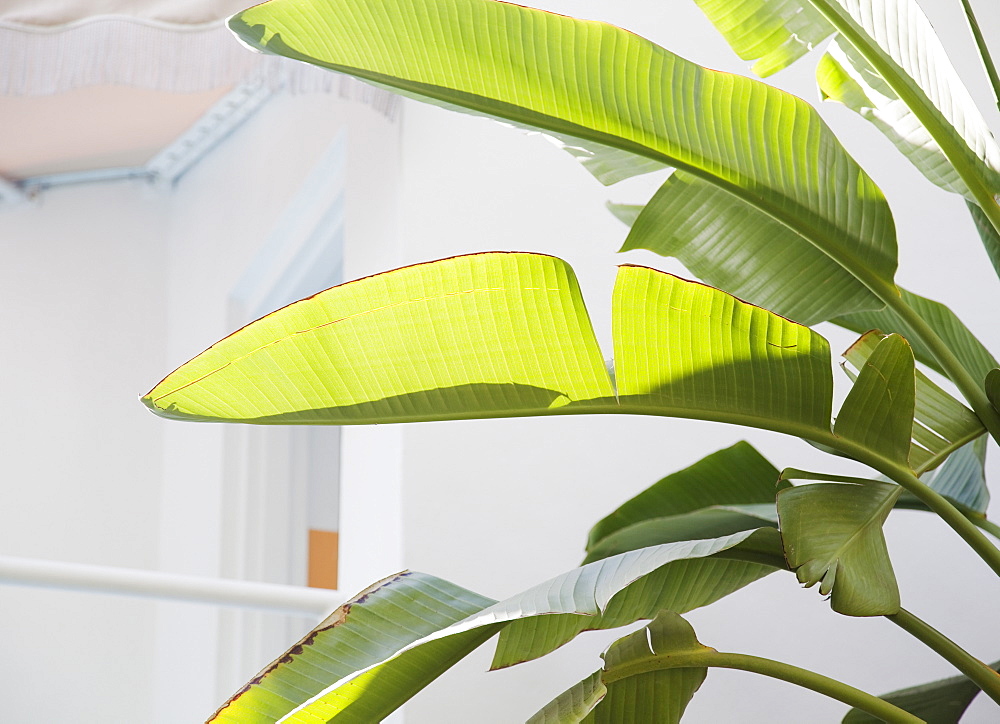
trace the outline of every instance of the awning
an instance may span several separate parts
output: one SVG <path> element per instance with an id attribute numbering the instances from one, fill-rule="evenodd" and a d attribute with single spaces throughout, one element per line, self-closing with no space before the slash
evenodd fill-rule
<path id="1" fill-rule="evenodd" d="M 255 54 L 238 43 L 225 26 L 225 18 L 252 4 L 254 0 L 0 0 L 0 95 L 15 96 L 47 95 L 93 85 L 122 85 L 176 93 L 196 93 L 243 83 L 261 83 L 273 87 L 283 86 L 295 91 L 331 91 L 366 102 L 391 115 L 395 104 L 392 94 L 365 86 L 352 79 L 283 58 Z"/>

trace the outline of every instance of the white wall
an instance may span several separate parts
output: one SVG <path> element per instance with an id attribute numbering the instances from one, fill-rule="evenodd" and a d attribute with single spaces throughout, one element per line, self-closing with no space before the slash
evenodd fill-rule
<path id="1" fill-rule="evenodd" d="M 776 466 L 846 472 L 864 470 L 821 454 L 796 439 L 708 423 L 623 417 L 483 421 L 407 426 L 404 453 L 406 564 L 495 597 L 505 597 L 579 563 L 589 526 L 653 481 L 739 439 L 751 440 Z M 615 255 L 626 230 L 603 209 L 604 200 L 641 202 L 656 188 L 642 180 L 606 190 L 547 141 L 480 120 L 413 103 L 406 106 L 404 146 L 404 257 L 408 263 L 479 250 L 535 250 L 560 256 L 575 266 L 605 353 L 610 356 L 609 298 L 616 263 L 640 263 L 685 274 L 677 263 L 643 252 Z M 954 673 L 949 666 L 883 619 L 859 620 L 836 616 L 814 590 L 800 591 L 791 575 L 777 574 L 690 617 L 703 641 L 720 649 L 753 653 L 809 667 L 877 693 Z M 901 254 L 899 282 L 951 305 L 993 350 L 1000 349 L 1000 337 L 991 314 L 998 285 L 961 201 L 924 181 L 872 128 L 845 109 L 828 104 L 820 110 L 885 191 L 897 217 Z M 954 534 L 927 514 L 898 512 L 887 526 L 904 605 L 989 661 L 1000 655 L 1000 633 L 988 623 L 994 617 L 998 582 Z M 598 654 L 614 636 L 587 634 L 548 660 L 486 675 L 490 651 L 479 651 L 408 705 L 408 722 L 497 724 L 522 720 L 555 695 L 599 667 Z M 615 22 L 711 68 L 747 72 L 692 3 L 557 1 L 528 3 L 565 13 Z M 696 723 L 838 721 L 843 706 L 781 683 L 738 672 L 713 671 L 685 720 Z M 803 97 L 816 102 L 809 60 L 773 79 Z M 836 353 L 853 341 L 851 335 L 824 324 Z M 966 721 L 995 721 L 995 707 L 986 699 Z M 963 49 L 961 17 L 942 31 Z M 972 84 L 986 112 L 992 107 L 978 74 Z M 991 28 L 1000 24 L 995 8 L 980 2 Z M 978 72 L 967 51 L 959 65 L 969 76 Z M 937 2 L 931 9 L 955 13 L 955 4 Z M 994 449 L 990 465 L 994 478 L 1000 471 Z"/>
<path id="2" fill-rule="evenodd" d="M 0 216 L 0 325 L 7 341 L 0 359 L 1 459 L 7 479 L 0 502 L 0 552 L 218 576 L 225 567 L 224 428 L 165 421 L 150 415 L 134 399 L 168 371 L 227 333 L 227 295 L 324 148 L 346 127 L 350 135 L 345 276 L 352 279 L 402 264 L 487 249 L 537 250 L 561 256 L 575 265 L 603 346 L 610 351 L 609 301 L 615 263 L 630 262 L 681 272 L 679 265 L 644 252 L 615 255 L 626 230 L 603 209 L 604 200 L 642 201 L 656 186 L 644 179 L 607 190 L 548 142 L 485 121 L 407 103 L 402 135 L 369 110 L 317 95 L 274 100 L 165 196 L 131 184 L 50 191 L 38 206 L 26 206 Z M 494 597 L 507 596 L 577 564 L 590 525 L 653 481 L 739 439 L 749 439 L 777 465 L 852 471 L 795 440 L 706 423 L 623 417 L 485 421 L 346 429 L 343 474 L 352 506 L 401 522 L 403 535 L 370 541 L 356 520 L 343 520 L 345 595 L 404 565 L 438 575 Z M 203 719 L 240 673 L 215 668 L 227 630 L 212 608 L 0 587 L 0 676 L 5 683 L 4 724 L 59 720 L 185 722 Z M 804 665 L 877 692 L 950 673 L 948 667 L 884 621 L 839 618 L 814 591 L 800 591 L 789 575 L 776 575 L 691 617 L 703 641 L 722 649 L 754 653 Z M 1000 350 L 1000 336 L 990 312 L 997 284 L 959 200 L 927 185 L 878 135 L 842 108 L 821 109 L 890 198 L 900 231 L 902 284 L 951 304 L 991 348 Z M 890 544 L 906 605 L 986 659 L 1000 653 L 1000 632 L 977 624 L 992 617 L 999 585 L 947 530 L 926 515 L 901 512 L 889 523 Z M 480 651 L 415 699 L 406 712 L 410 724 L 495 724 L 518 721 L 599 665 L 598 653 L 614 635 L 588 635 L 545 660 L 486 675 L 490 652 Z M 840 705 L 746 674 L 714 671 L 689 710 L 692 723 L 836 721 Z M 549 9 L 617 22 L 711 68 L 745 70 L 691 3 L 550 1 Z M 813 100 L 808 61 L 776 79 Z M 259 618 L 268 640 L 288 629 L 287 619 Z M 845 348 L 851 336 L 829 328 L 834 350 Z M 993 721 L 995 710 L 980 702 L 974 722 Z M 963 43 L 961 23 L 953 23 L 947 36 Z M 959 65 L 973 74 L 975 63 L 965 52 Z M 953 3 L 936 0 L 932 9 L 954 11 Z"/>
<path id="3" fill-rule="evenodd" d="M 395 230 L 394 185 L 398 155 L 398 125 L 366 105 L 330 95 L 277 96 L 170 189 L 152 189 L 138 182 L 58 188 L 0 216 L 0 328 L 5 330 L 0 379 L 3 485 L 0 500 L 0 550 L 3 554 L 141 568 L 216 577 L 227 573 L 225 562 L 241 554 L 224 534 L 226 515 L 234 501 L 224 500 L 227 427 L 171 423 L 148 413 L 137 399 L 162 376 L 233 329 L 230 294 L 323 153 L 339 137 L 348 139 L 347 177 L 355 189 L 345 201 L 355 236 L 369 239 L 377 253 L 362 246 L 351 255 L 353 267 L 384 263 L 376 256 L 394 247 L 385 236 Z M 3 724 L 34 724 L 45 721 L 178 723 L 204 720 L 218 704 L 315 622 L 272 614 L 250 614 L 252 641 L 223 639 L 233 618 L 213 607 L 4 586 L 0 590 L 0 673 L 4 681 Z M 292 573 L 277 571 L 270 580 L 292 582 Z"/>

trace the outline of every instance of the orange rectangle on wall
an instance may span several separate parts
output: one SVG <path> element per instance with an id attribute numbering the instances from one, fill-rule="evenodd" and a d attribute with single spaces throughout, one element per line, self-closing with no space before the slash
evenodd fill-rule
<path id="1" fill-rule="evenodd" d="M 329 589 L 336 589 L 338 584 L 339 533 L 332 531 L 310 529 L 308 537 L 308 586 Z"/>

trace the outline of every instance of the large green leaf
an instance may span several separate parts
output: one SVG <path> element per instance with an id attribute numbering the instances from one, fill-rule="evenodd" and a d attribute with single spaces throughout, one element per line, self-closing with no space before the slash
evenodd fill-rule
<path id="1" fill-rule="evenodd" d="M 514 621 L 501 632 L 492 665 L 494 670 L 538 658 L 565 644 L 584 631 L 601 630 L 624 626 L 639 620 L 654 618 L 659 611 L 665 609 L 683 613 L 712 603 L 784 566 L 780 538 L 775 529 L 760 529 L 746 540 L 713 556 L 679 560 L 664 565 L 615 596 L 601 613 L 593 616 L 561 615 L 557 614 Z M 742 559 L 744 552 L 769 552 L 772 565 Z"/>
<path id="2" fill-rule="evenodd" d="M 664 611 L 646 627 L 614 642 L 605 653 L 602 677 L 607 693 L 585 721 L 597 724 L 647 724 L 654 722 L 665 724 L 678 724 L 687 705 L 707 676 L 707 667 L 667 669 L 657 666 L 659 661 L 671 655 L 714 651 L 699 642 L 689 624 L 674 612 Z"/>
<path id="3" fill-rule="evenodd" d="M 690 466 L 665 477 L 622 505 L 595 525 L 590 532 L 587 547 L 588 551 L 602 539 L 617 531 L 648 519 L 680 515 L 715 505 L 766 503 L 773 502 L 779 473 L 755 448 L 745 441 L 741 441 L 728 448 L 715 452 Z"/>
<path id="4" fill-rule="evenodd" d="M 819 592 L 824 596 L 832 593 L 831 606 L 836 612 L 853 616 L 893 615 L 900 609 L 899 593 L 886 546 L 882 526 L 903 488 L 893 484 L 870 481 L 866 484 L 822 483 L 804 485 L 784 490 L 777 496 L 782 538 L 788 563 L 795 570 L 799 581 L 808 587 L 820 583 Z"/>
<path id="5" fill-rule="evenodd" d="M 142 400 L 157 414 L 178 419 L 283 424 L 346 424 L 556 414 L 611 412 L 700 418 L 756 426 L 806 437 L 829 438 L 832 383 L 828 343 L 811 330 L 714 289 L 649 269 L 631 266 L 620 269 L 614 293 L 613 318 L 619 397 L 617 401 L 572 271 L 563 261 L 538 254 L 488 253 L 413 266 L 344 284 L 279 310 L 229 336 L 166 377 Z"/>
<path id="6" fill-rule="evenodd" d="M 834 429 L 835 435 L 855 441 L 876 452 L 884 458 L 903 465 L 908 465 L 915 404 L 915 380 L 913 355 L 905 339 L 897 335 L 890 335 L 879 342 L 865 362 L 838 415 Z"/>
<path id="7" fill-rule="evenodd" d="M 985 457 L 987 446 L 987 438 L 982 436 L 961 448 L 950 456 L 941 467 L 931 473 L 924 480 L 932 489 L 962 506 L 981 515 L 986 515 L 990 497 L 985 475 Z"/>
<path id="8" fill-rule="evenodd" d="M 782 69 L 831 34 L 838 33 L 818 68 L 817 77 L 824 96 L 843 103 L 874 123 L 930 180 L 945 188 L 975 198 L 979 204 L 994 204 L 991 196 L 1000 189 L 1000 151 L 986 123 L 949 60 L 936 34 L 915 0 L 874 0 L 860 3 L 852 0 L 695 0 L 742 58 L 760 60 L 753 70 L 764 75 Z"/>
<path id="9" fill-rule="evenodd" d="M 625 266 L 620 269 L 613 296 L 612 314 L 616 378 L 621 408 L 627 412 L 701 418 L 765 428 L 796 435 L 828 437 L 831 411 L 832 380 L 827 342 L 810 329 L 742 301 L 716 289 L 643 267 Z"/>
<path id="10" fill-rule="evenodd" d="M 752 205 L 688 173 L 676 171 L 665 182 L 638 215 L 621 250 L 646 249 L 661 255 L 676 257 L 700 279 L 749 301 L 807 325 L 857 311 L 881 309 L 885 304 L 859 280 L 856 260 L 838 260 L 771 216 Z"/>
<path id="11" fill-rule="evenodd" d="M 178 419 L 235 421 L 268 424 L 341 424 L 546 414 L 572 403 L 614 404 L 613 390 L 574 275 L 563 261 L 539 254 L 489 253 L 455 258 L 409 267 L 343 284 L 281 309 L 227 337 L 164 379 L 142 400 L 157 414 Z"/>
<path id="12" fill-rule="evenodd" d="M 896 691 L 880 697 L 898 707 L 915 715 L 929 724 L 958 724 L 965 711 L 980 690 L 976 684 L 964 676 L 958 676 Z M 843 724 L 875 724 L 881 721 L 868 713 L 857 709 L 853 709 L 843 718 Z M 990 665 L 996 671 L 1000 671 L 1000 661 Z"/>
<path id="13" fill-rule="evenodd" d="M 379 582 L 341 606 L 299 642 L 261 672 L 221 707 L 209 721 L 221 724 L 273 724 L 301 704 L 320 692 L 330 683 L 394 654 L 405 645 L 465 618 L 491 605 L 494 601 L 435 577 L 415 572 L 403 572 Z M 483 641 L 472 638 L 458 653 L 467 653 Z M 421 677 L 421 672 L 412 670 L 401 675 Z M 356 721 L 375 721 L 361 718 Z"/>
<path id="14" fill-rule="evenodd" d="M 984 385 L 987 396 L 994 408 L 1000 411 L 1000 369 L 993 368 L 989 371 L 985 377 Z"/>
<path id="15" fill-rule="evenodd" d="M 1000 233 L 991 223 L 989 219 L 978 205 L 967 202 L 968 208 L 973 219 L 975 226 L 995 272 L 1000 276 Z"/>
<path id="16" fill-rule="evenodd" d="M 919 474 L 935 467 L 958 449 L 985 434 L 985 429 L 979 419 L 974 413 L 928 378 L 922 371 L 916 369 L 915 380 L 915 407 L 909 456 L 909 464 Z M 858 370 L 862 369 L 885 335 L 874 329 L 859 338 L 844 354 L 845 359 Z"/>
<path id="17" fill-rule="evenodd" d="M 919 17 L 900 18 L 900 24 L 915 20 L 932 41 L 931 47 L 921 47 L 926 59 L 943 61 L 945 65 L 917 69 L 925 74 L 926 88 L 911 87 L 910 102 L 921 105 L 925 115 L 951 154 L 951 158 L 909 107 L 850 43 L 839 37 L 831 45 L 817 67 L 817 80 L 824 98 L 841 103 L 871 122 L 932 182 L 947 190 L 973 199 L 974 195 L 955 166 L 959 164 L 965 174 L 972 174 L 983 187 L 995 191 L 1000 189 L 996 168 L 1000 157 L 1000 150 L 968 92 L 950 65 L 924 16 L 917 10 Z M 936 97 L 933 103 L 923 91 L 929 87 Z M 894 4 L 909 6 L 908 13 L 917 7 L 909 1 Z M 932 84 L 934 80 L 948 84 L 939 90 Z M 912 83 L 913 78 L 905 73 L 899 76 Z"/>
<path id="18" fill-rule="evenodd" d="M 765 77 L 786 67 L 807 53 L 836 30 L 807 0 L 694 0 L 742 60 L 757 60 L 752 69 L 758 76 Z"/>
<path id="19" fill-rule="evenodd" d="M 740 531 L 769 526 L 776 527 L 778 521 L 774 502 L 745 505 L 720 505 L 710 506 L 679 515 L 652 517 L 616 531 L 602 539 L 590 549 L 583 562 L 587 563 L 631 550 L 672 541 L 717 537 Z"/>
<path id="20" fill-rule="evenodd" d="M 896 265 L 895 232 L 885 198 L 846 152 L 811 107 L 797 98 L 752 80 L 698 67 L 639 37 L 614 26 L 557 15 L 490 0 L 275 0 L 244 11 L 230 20 L 230 27 L 250 46 L 343 72 L 405 92 L 623 151 L 688 172 L 738 198 L 794 230 L 854 273 L 869 287 L 889 290 Z"/>
<path id="21" fill-rule="evenodd" d="M 607 689 L 602 680 L 601 671 L 597 671 L 561 694 L 527 720 L 526 724 L 577 724 L 585 720 L 594 708 L 607 695 Z"/>
<path id="22" fill-rule="evenodd" d="M 628 553 L 574 569 L 510 598 L 485 608 L 458 622 L 409 642 L 381 660 L 360 668 L 328 686 L 278 721 L 301 724 L 319 721 L 360 722 L 379 721 L 466 654 L 470 649 L 512 621 L 521 618 L 573 613 L 582 616 L 595 616 L 605 610 L 616 595 L 644 576 L 673 561 L 710 556 L 734 547 L 750 537 L 750 531 L 718 539 L 667 544 Z"/>
<path id="23" fill-rule="evenodd" d="M 992 355 L 951 310 L 943 304 L 917 295 L 904 289 L 900 289 L 902 302 L 913 309 L 933 330 L 944 342 L 966 370 L 977 380 L 984 379 L 989 370 L 1000 366 Z M 931 351 L 907 322 L 889 308 L 878 311 L 867 311 L 842 316 L 833 320 L 837 324 L 860 334 L 875 329 L 888 333 L 900 334 L 909 341 L 918 360 L 938 372 L 946 374 Z"/>

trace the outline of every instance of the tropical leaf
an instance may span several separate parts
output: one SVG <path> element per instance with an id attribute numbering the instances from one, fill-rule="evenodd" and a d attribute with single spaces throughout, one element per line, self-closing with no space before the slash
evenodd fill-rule
<path id="1" fill-rule="evenodd" d="M 809 588 L 818 583 L 821 596 L 832 594 L 831 605 L 836 612 L 853 616 L 890 615 L 900 610 L 899 594 L 881 527 L 902 490 L 898 485 L 870 481 L 866 484 L 822 483 L 804 485 L 783 490 L 777 500 L 782 539 L 788 564 L 795 570 L 799 581 Z"/>
<path id="2" fill-rule="evenodd" d="M 994 408 L 1000 411 L 1000 369 L 992 369 L 986 374 L 984 385 L 987 396 Z"/>
<path id="3" fill-rule="evenodd" d="M 601 671 L 597 671 L 561 694 L 527 720 L 526 724 L 577 724 L 583 721 L 598 703 L 606 696 L 607 690 L 602 680 Z"/>
<path id="4" fill-rule="evenodd" d="M 697 667 L 669 669 L 658 668 L 656 662 L 672 655 L 715 651 L 699 643 L 691 626 L 674 612 L 664 611 L 646 627 L 614 642 L 602 656 L 605 662 L 602 677 L 608 693 L 596 706 L 591 717 L 586 720 L 595 724 L 646 724 L 653 722 L 678 724 L 687 705 L 707 676 L 707 667 Z"/>
<path id="5" fill-rule="evenodd" d="M 496 602 L 443 580 L 426 574 L 407 571 L 384 579 L 344 604 L 283 655 L 263 670 L 221 707 L 208 721 L 223 724 L 273 724 L 308 699 L 322 691 L 327 684 L 392 655 L 405 645 L 479 611 Z M 468 646 L 466 653 L 483 641 Z"/>
<path id="6" fill-rule="evenodd" d="M 685 514 L 649 518 L 616 531 L 601 539 L 588 553 L 583 562 L 587 563 L 631 550 L 673 541 L 717 537 L 740 531 L 769 526 L 777 527 L 778 520 L 774 502 L 761 504 L 743 505 L 722 505 L 705 507 Z"/>
<path id="7" fill-rule="evenodd" d="M 952 453 L 968 443 L 983 435 L 986 431 L 978 417 L 969 409 L 934 383 L 920 369 L 915 372 L 915 409 L 908 463 L 919 474 L 936 467 Z M 863 334 L 843 355 L 848 362 L 860 371 L 885 335 L 876 330 Z"/>
<path id="8" fill-rule="evenodd" d="M 964 676 L 957 676 L 892 692 L 881 697 L 883 699 L 931 724 L 958 724 L 965 711 L 980 690 L 976 684 Z M 853 708 L 843 719 L 843 724 L 875 724 L 881 720 L 866 712 Z M 989 666 L 995 671 L 1000 671 L 1000 662 L 995 662 Z"/>
<path id="9" fill-rule="evenodd" d="M 758 60 L 751 68 L 758 76 L 765 77 L 788 66 L 836 31 L 824 16 L 806 0 L 694 0 L 699 7 L 725 38 L 736 53 L 744 60 Z"/>
<path id="10" fill-rule="evenodd" d="M 995 272 L 1000 276 L 1000 232 L 991 224 L 990 220 L 979 206 L 967 201 L 967 206 L 973 219 L 975 226 Z"/>
<path id="11" fill-rule="evenodd" d="M 479 113 L 610 147 L 688 172 L 778 220 L 852 270 L 869 287 L 888 294 L 896 266 L 895 229 L 884 197 L 836 140 L 812 108 L 797 98 L 747 78 L 706 70 L 622 29 L 489 0 L 276 0 L 244 11 L 230 20 L 230 27 L 249 46 L 319 65 L 434 101 L 458 105 Z M 642 67 L 643 73 L 621 73 L 622 68 Z"/>
<path id="12" fill-rule="evenodd" d="M 539 254 L 491 253 L 460 257 L 408 267 L 337 286 L 279 310 L 229 336 L 164 379 L 142 401 L 159 415 L 180 419 L 237 421 L 264 424 L 339 424 L 549 414 L 573 402 L 614 406 L 614 393 L 573 272 L 563 261 Z"/>
<path id="13" fill-rule="evenodd" d="M 933 330 L 956 356 L 964 368 L 977 380 L 983 380 L 990 370 L 1000 366 L 992 355 L 951 310 L 944 305 L 900 288 L 902 302 L 913 309 Z M 947 376 L 931 351 L 907 322 L 890 309 L 862 312 L 843 316 L 832 320 L 837 324 L 860 334 L 876 329 L 889 333 L 900 334 L 910 342 L 915 356 L 919 361 L 938 372 Z"/>
<path id="14" fill-rule="evenodd" d="M 732 446 L 716 452 L 686 468 L 665 477 L 622 505 L 595 525 L 590 532 L 587 547 L 588 551 L 604 538 L 624 528 L 649 519 L 681 515 L 715 505 L 770 503 L 774 501 L 779 473 L 749 442 L 741 441 Z"/>
<path id="15" fill-rule="evenodd" d="M 934 490 L 954 503 L 968 514 L 985 517 L 990 499 L 990 495 L 985 476 L 986 436 L 981 436 L 950 455 L 939 468 L 923 476 L 922 481 Z M 897 507 L 901 507 L 927 510 L 926 506 L 910 493 L 905 491 L 897 503 Z"/>
<path id="16" fill-rule="evenodd" d="M 841 103 L 871 122 L 933 183 L 951 192 L 974 198 L 961 174 L 926 126 L 922 124 L 911 109 L 855 48 L 841 37 L 837 37 L 817 66 L 817 80 L 824 99 Z M 925 103 L 925 111 L 934 121 L 939 133 L 948 133 L 949 147 L 967 165 L 967 172 L 977 174 L 982 184 L 995 190 L 999 188 L 996 168 L 1000 151 L 968 92 L 948 62 L 945 73 L 932 69 L 943 80 L 946 76 L 957 85 L 946 90 L 943 98 L 939 94 L 938 101 L 946 104 L 948 112 L 962 114 L 958 119 L 947 118 L 925 95 L 920 101 L 912 97 L 910 102 Z M 955 124 L 956 119 L 960 123 L 973 123 L 973 128 L 964 127 L 967 137 L 963 139 Z M 939 44 L 935 43 L 942 59 L 947 63 Z M 968 143 L 980 144 L 980 148 L 969 148 Z M 920 20 L 926 24 L 926 19 L 921 13 Z M 983 157 L 977 157 L 977 150 Z"/>
<path id="17" fill-rule="evenodd" d="M 485 608 L 458 622 L 410 642 L 382 660 L 359 669 L 330 685 L 278 721 L 299 724 L 318 721 L 335 722 L 366 722 L 379 721 L 452 665 L 474 647 L 515 619 L 556 614 L 599 615 L 616 595 L 642 577 L 673 561 L 713 555 L 738 545 L 751 536 L 749 531 L 718 539 L 667 544 L 628 553 L 574 569 L 510 598 Z"/>
<path id="18" fill-rule="evenodd" d="M 613 294 L 612 313 L 616 374 L 621 411 L 716 420 L 769 429 L 805 437 L 829 437 L 832 385 L 827 341 L 809 329 L 713 288 L 643 267 L 622 266 Z"/>
<path id="19" fill-rule="evenodd" d="M 991 198 L 1000 188 L 1000 150 L 986 123 L 952 65 L 934 30 L 915 0 L 877 0 L 861 3 L 850 0 L 782 0 L 774 3 L 761 0 L 695 0 L 742 58 L 760 60 L 753 70 L 765 75 L 784 68 L 829 35 L 837 33 L 816 73 L 823 96 L 845 104 L 875 124 L 930 180 L 949 190 L 975 198 L 978 204 L 995 204 Z"/>
<path id="20" fill-rule="evenodd" d="M 178 419 L 283 424 L 343 424 L 602 412 L 691 417 L 756 426 L 796 435 L 829 438 L 832 383 L 827 342 L 811 330 L 703 285 L 642 267 L 621 267 L 615 289 L 613 309 L 616 378 L 621 394 L 617 401 L 572 271 L 563 261 L 538 254 L 488 253 L 408 267 L 335 287 L 275 312 L 233 334 L 173 372 L 142 399 L 157 414 Z"/>
<path id="21" fill-rule="evenodd" d="M 661 255 L 676 257 L 697 276 L 706 282 L 803 324 L 810 325 L 852 312 L 881 309 L 885 304 L 860 281 L 855 259 L 839 260 L 771 216 L 727 192 L 689 173 L 675 171 L 637 215 L 621 250 L 646 249 Z M 620 211 L 626 223 L 634 207 Z"/>
<path id="22" fill-rule="evenodd" d="M 591 616 L 557 614 L 514 621 L 501 632 L 491 668 L 499 669 L 541 657 L 570 641 L 582 632 L 620 627 L 641 620 L 654 618 L 659 611 L 665 609 L 683 613 L 712 603 L 784 566 L 779 534 L 772 527 L 755 531 L 749 538 L 713 556 L 679 560 L 667 564 L 637 581 L 615 596 L 601 613 Z M 767 559 L 761 553 L 770 554 Z M 768 560 L 770 564 L 757 561 Z"/>
<path id="23" fill-rule="evenodd" d="M 907 466 L 914 418 L 915 392 L 914 359 L 907 341 L 898 335 L 890 335 L 879 342 L 865 362 L 838 415 L 834 429 L 836 435 L 859 443 L 888 460 Z"/>

